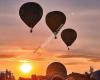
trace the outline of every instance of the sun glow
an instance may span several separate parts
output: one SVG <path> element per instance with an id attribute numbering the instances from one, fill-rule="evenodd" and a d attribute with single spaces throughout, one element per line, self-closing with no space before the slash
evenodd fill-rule
<path id="1" fill-rule="evenodd" d="M 20 66 L 20 70 L 24 73 L 28 73 L 32 71 L 32 65 L 29 63 L 24 63 Z"/>

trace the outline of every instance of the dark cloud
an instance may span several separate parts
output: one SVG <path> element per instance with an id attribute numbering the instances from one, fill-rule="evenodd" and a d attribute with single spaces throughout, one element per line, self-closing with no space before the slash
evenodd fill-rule
<path id="1" fill-rule="evenodd" d="M 85 62 L 71 62 L 67 63 L 63 63 L 66 65 L 75 65 L 86 64 Z"/>
<path id="2" fill-rule="evenodd" d="M 30 60 L 39 61 L 45 61 L 45 58 L 35 58 L 33 59 Z"/>
<path id="3" fill-rule="evenodd" d="M 80 55 L 61 55 L 56 57 L 60 58 L 90 58 L 92 56 Z"/>
<path id="4" fill-rule="evenodd" d="M 83 55 L 59 55 L 61 56 L 57 56 L 57 58 L 87 58 L 89 60 L 87 61 L 96 62 L 100 62 L 100 57 L 98 56 L 99 57 L 95 56 Z M 80 62 L 76 63 L 68 63 L 69 64 L 80 64 Z M 66 64 L 67 64 L 67 63 L 66 63 Z"/>
<path id="5" fill-rule="evenodd" d="M 13 58 L 17 56 L 14 55 L 9 55 L 7 54 L 3 55 L 5 54 L 0 54 L 0 58 Z"/>
<path id="6" fill-rule="evenodd" d="M 100 57 L 93 56 L 85 55 L 62 55 L 58 57 L 65 58 L 100 58 Z"/>

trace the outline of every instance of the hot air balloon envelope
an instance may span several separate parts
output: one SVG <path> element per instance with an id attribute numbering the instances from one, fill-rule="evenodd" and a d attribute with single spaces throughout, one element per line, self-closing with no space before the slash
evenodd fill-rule
<path id="1" fill-rule="evenodd" d="M 34 2 L 27 2 L 29 3 L 25 3 L 20 7 L 19 14 L 24 23 L 32 29 L 38 22 L 41 18 L 43 14 L 43 10 L 39 4 Z"/>
<path id="2" fill-rule="evenodd" d="M 48 13 L 46 17 L 46 23 L 50 29 L 54 34 L 56 36 L 59 31 L 65 23 L 66 22 L 66 18 L 65 14 L 59 11 L 53 11 L 49 13 Z"/>
<path id="3" fill-rule="evenodd" d="M 77 34 L 75 30 L 71 29 L 66 29 L 62 31 L 61 36 L 62 39 L 67 46 L 71 46 L 72 44 L 76 39 L 77 38 Z"/>

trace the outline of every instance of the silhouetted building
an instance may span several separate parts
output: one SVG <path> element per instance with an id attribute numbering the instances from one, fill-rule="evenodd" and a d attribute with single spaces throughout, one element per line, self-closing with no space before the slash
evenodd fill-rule
<path id="1" fill-rule="evenodd" d="M 31 75 L 31 78 L 27 78 L 19 77 L 19 80 L 96 80 L 91 78 L 90 79 L 91 74 L 92 74 L 94 70 L 91 66 L 89 72 L 85 72 L 85 74 L 76 73 L 72 72 L 71 74 L 67 75 L 67 71 L 65 66 L 62 64 L 58 62 L 53 62 L 55 63 L 51 63 L 48 67 L 46 71 L 46 76 L 38 75 L 33 74 L 35 75 Z"/>
<path id="2" fill-rule="evenodd" d="M 37 80 L 37 76 L 35 75 L 31 75 L 31 80 Z"/>
<path id="3" fill-rule="evenodd" d="M 95 79 L 90 79 L 90 77 L 84 74 L 76 73 L 72 73 L 67 76 L 67 80 L 93 80 Z"/>
<path id="4" fill-rule="evenodd" d="M 90 66 L 90 75 L 94 72 L 94 68 Z"/>
<path id="5" fill-rule="evenodd" d="M 35 75 L 31 75 L 31 78 L 29 78 L 19 77 L 19 79 L 17 80 L 47 80 L 46 77 L 47 76 L 37 75 L 39 76 Z"/>
<path id="6" fill-rule="evenodd" d="M 19 79 L 17 80 L 30 80 L 32 79 L 28 78 L 19 77 Z"/>
<path id="7" fill-rule="evenodd" d="M 5 70 L 7 71 L 1 71 L 0 74 L 0 80 L 15 80 L 15 78 L 11 72 L 12 71 Z"/>
<path id="8" fill-rule="evenodd" d="M 66 68 L 62 63 L 58 62 L 54 62 L 50 64 L 47 68 L 46 72 L 47 80 L 65 80 L 67 76 L 67 72 Z"/>

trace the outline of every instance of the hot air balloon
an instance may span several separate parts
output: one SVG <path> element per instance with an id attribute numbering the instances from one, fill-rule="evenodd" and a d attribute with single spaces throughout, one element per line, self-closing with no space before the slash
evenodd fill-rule
<path id="1" fill-rule="evenodd" d="M 95 80 L 100 80 L 100 70 L 96 70 L 98 71 L 93 72 L 90 77 L 94 79 Z"/>
<path id="2" fill-rule="evenodd" d="M 47 68 L 46 75 L 47 75 L 49 79 L 53 80 L 55 80 L 55 78 L 64 78 L 64 80 L 67 76 L 67 72 L 66 68 L 62 63 L 58 62 L 54 62 L 50 64 Z M 51 79 L 51 78 L 52 78 L 53 79 Z M 62 80 L 63 79 L 61 79 L 61 80 Z"/>
<path id="3" fill-rule="evenodd" d="M 61 37 L 65 44 L 67 45 L 69 51 L 69 46 L 71 46 L 76 39 L 77 37 L 77 32 L 75 30 L 71 29 L 64 29 L 61 34 Z"/>
<path id="4" fill-rule="evenodd" d="M 55 40 L 57 37 L 56 36 L 59 31 L 65 23 L 66 21 L 66 17 L 64 13 L 60 11 L 53 11 L 49 13 L 48 13 L 46 17 L 46 22 L 47 26 L 48 26 L 55 36 Z"/>
<path id="5" fill-rule="evenodd" d="M 32 29 L 29 31 L 32 32 L 33 27 L 39 22 L 42 17 L 43 13 L 43 9 L 42 8 L 38 3 L 32 2 L 27 2 L 29 3 L 24 3 L 20 8 L 19 13 L 20 17 L 25 24 Z"/>

